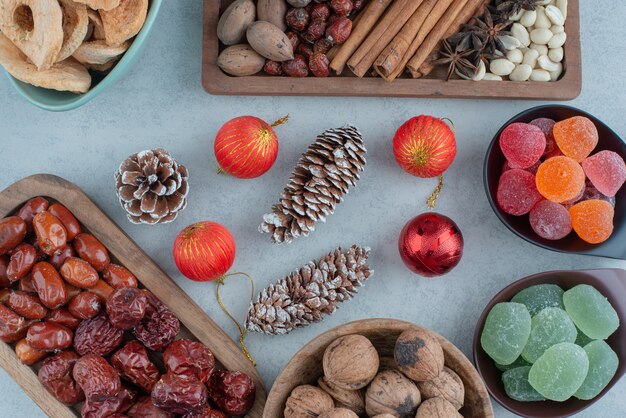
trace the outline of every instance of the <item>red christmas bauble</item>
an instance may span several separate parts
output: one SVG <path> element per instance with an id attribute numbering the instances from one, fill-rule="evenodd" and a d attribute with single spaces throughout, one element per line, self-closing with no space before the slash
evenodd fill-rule
<path id="1" fill-rule="evenodd" d="M 415 273 L 427 277 L 441 276 L 448 273 L 460 262 L 463 252 L 464 242 L 462 234 L 455 222 L 445 216 L 433 212 L 429 212 L 417 216 L 409 221 L 402 230 L 399 240 L 399 248 L 400 254 L 406 266 Z"/>
<path id="2" fill-rule="evenodd" d="M 279 146 L 277 137 L 272 126 L 282 123 L 284 120 L 277 121 L 274 125 L 270 125 L 264 121 L 254 116 L 241 116 L 226 122 L 218 132 L 214 144 L 214 150 L 216 158 L 221 170 L 235 177 L 244 179 L 255 178 L 260 176 L 269 170 L 273 165 L 277 157 Z"/>
<path id="3" fill-rule="evenodd" d="M 410 119 L 401 126 L 396 133 L 393 140 L 393 150 L 397 163 L 407 172 L 415 176 L 424 178 L 437 177 L 447 170 L 452 163 L 456 155 L 456 142 L 455 135 L 451 128 L 441 119 L 430 116 L 422 115 Z"/>
<path id="4" fill-rule="evenodd" d="M 212 281 L 224 275 L 230 268 L 234 261 L 236 250 L 235 240 L 228 230 L 220 224 L 214 222 L 204 221 L 189 226 L 181 231 L 174 242 L 173 252 L 175 263 L 182 274 L 194 281 Z"/>

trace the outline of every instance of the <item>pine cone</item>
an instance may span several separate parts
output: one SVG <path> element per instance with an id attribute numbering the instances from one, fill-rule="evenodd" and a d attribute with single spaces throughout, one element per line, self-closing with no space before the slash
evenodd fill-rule
<path id="1" fill-rule="evenodd" d="M 324 314 L 331 315 L 337 310 L 337 303 L 349 300 L 357 293 L 359 288 L 374 273 L 367 264 L 370 248 L 355 245 L 343 253 L 340 247 L 316 261 L 310 262 L 298 270 L 262 291 L 250 308 L 246 322 L 246 328 L 250 331 L 268 334 L 286 334 L 299 327 L 322 321 Z"/>
<path id="2" fill-rule="evenodd" d="M 131 155 L 120 166 L 115 175 L 117 193 L 123 208 L 127 211 L 129 220 L 134 223 L 153 224 L 171 222 L 186 207 L 188 190 L 188 171 L 183 165 L 179 165 L 165 149 L 159 148 L 152 150 L 147 150 Z"/>
<path id="3" fill-rule="evenodd" d="M 328 130 L 319 136 L 302 157 L 296 167 L 288 184 L 282 192 L 279 203 L 272 207 L 272 213 L 263 215 L 263 222 L 259 228 L 259 232 L 272 234 L 272 240 L 277 243 L 290 242 L 301 235 L 306 236 L 315 229 L 315 222 L 320 221 L 325 222 L 327 216 L 333 213 L 337 204 L 342 201 L 350 186 L 355 186 L 360 173 L 364 169 L 366 151 L 361 134 L 356 127 L 348 126 L 343 128 Z"/>

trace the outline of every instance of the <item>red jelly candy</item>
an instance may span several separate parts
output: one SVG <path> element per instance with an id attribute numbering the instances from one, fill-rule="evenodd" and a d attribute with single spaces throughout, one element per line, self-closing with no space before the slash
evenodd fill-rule
<path id="1" fill-rule="evenodd" d="M 587 158 L 582 162 L 582 166 L 586 175 L 598 191 L 606 196 L 615 196 L 626 180 L 626 165 L 620 155 L 612 151 L 605 150 Z"/>
<path id="2" fill-rule="evenodd" d="M 563 205 L 553 202 L 547 200 L 543 200 L 533 207 L 530 213 L 530 223 L 534 231 L 541 237 L 548 240 L 558 240 L 567 236 L 572 230 L 572 224 L 569 212 Z"/>
<path id="3" fill-rule="evenodd" d="M 536 187 L 535 177 L 533 174 L 521 169 L 513 169 L 503 174 L 500 179 L 497 194 L 497 200 L 498 204 L 502 210 L 511 215 L 520 216 L 528 213 L 542 198 Z"/>
<path id="4" fill-rule="evenodd" d="M 552 119 L 546 118 L 540 118 L 532 120 L 529 124 L 536 126 L 541 129 L 546 137 L 546 148 L 544 152 L 544 157 L 554 152 L 557 147 L 556 142 L 554 138 L 553 132 L 553 128 L 556 122 Z"/>
<path id="5" fill-rule="evenodd" d="M 499 139 L 499 143 L 502 151 L 512 168 L 524 169 L 530 167 L 538 161 L 544 153 L 546 146 L 546 138 L 541 129 L 533 125 L 522 123 L 513 123 L 505 128 Z"/>

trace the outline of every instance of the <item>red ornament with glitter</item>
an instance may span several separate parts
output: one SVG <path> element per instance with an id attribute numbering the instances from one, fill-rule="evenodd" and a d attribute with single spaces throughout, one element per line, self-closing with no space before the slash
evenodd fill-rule
<path id="1" fill-rule="evenodd" d="M 454 221 L 448 217 L 432 212 L 416 216 L 407 223 L 401 233 L 399 241 L 399 252 L 406 266 L 415 273 L 427 277 L 440 276 L 446 274 L 456 267 L 462 258 L 464 243 L 462 233 Z"/>
<path id="2" fill-rule="evenodd" d="M 182 230 L 177 237 L 174 243 L 173 253 L 175 262 L 180 272 L 193 281 L 212 281 L 224 276 L 234 262 L 236 250 L 235 240 L 228 230 L 220 224 L 214 222 L 204 221 L 189 226 Z"/>
<path id="3" fill-rule="evenodd" d="M 238 178 L 247 179 L 259 177 L 268 171 L 273 165 L 277 158 L 279 146 L 276 134 L 273 128 L 287 121 L 288 117 L 282 118 L 271 125 L 254 116 L 241 116 L 226 122 L 218 132 L 214 144 L 214 152 L 221 171 Z"/>

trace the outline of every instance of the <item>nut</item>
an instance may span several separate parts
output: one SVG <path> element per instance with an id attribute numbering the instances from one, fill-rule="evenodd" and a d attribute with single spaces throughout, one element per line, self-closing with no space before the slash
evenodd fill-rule
<path id="1" fill-rule="evenodd" d="M 248 28 L 246 34 L 249 45 L 261 55 L 271 60 L 282 62 L 293 59 L 294 55 L 293 47 L 291 42 L 287 35 L 277 27 L 269 22 L 262 21 L 258 21 L 251 24 Z"/>
<path id="2" fill-rule="evenodd" d="M 395 418 L 395 416 L 394 415 L 385 413 L 386 414 L 381 414 L 377 415 L 374 417 L 372 418 Z"/>
<path id="3" fill-rule="evenodd" d="M 225 72 L 231 75 L 238 76 L 247 76 L 255 74 L 262 70 L 265 63 L 265 58 L 260 55 L 247 44 L 237 44 L 229 47 L 222 51 L 218 58 L 217 63 L 220 68 Z"/>
<path id="4" fill-rule="evenodd" d="M 387 413 L 399 418 L 409 417 L 413 417 L 421 401 L 421 396 L 417 386 L 398 371 L 392 370 L 388 370 L 377 375 L 368 388 L 366 394 L 366 412 L 369 417 Z"/>
<path id="5" fill-rule="evenodd" d="M 560 9 L 557 7 L 553 5 L 548 5 L 545 9 L 545 13 L 549 20 L 555 25 L 559 25 L 561 26 L 565 24 L 565 19 Z"/>
<path id="6" fill-rule="evenodd" d="M 510 81 L 527 81 L 532 73 L 533 69 L 530 65 L 524 64 L 519 64 L 513 71 L 509 76 Z"/>
<path id="7" fill-rule="evenodd" d="M 464 403 L 465 390 L 463 382 L 455 372 L 445 366 L 443 370 L 438 377 L 430 381 L 424 382 L 418 382 L 417 385 L 423 398 L 427 399 L 439 397 L 443 398 L 449 402 L 458 410 L 463 407 Z"/>
<path id="8" fill-rule="evenodd" d="M 530 80 L 544 82 L 551 81 L 551 76 L 549 72 L 545 70 L 541 69 L 536 69 L 531 72 Z"/>
<path id="9" fill-rule="evenodd" d="M 348 409 L 342 408 L 336 408 L 322 415 L 321 414 L 319 418 L 358 418 L 358 415 L 354 412 Z"/>
<path id="10" fill-rule="evenodd" d="M 491 61 L 490 66 L 490 71 L 494 74 L 501 76 L 506 76 L 510 74 L 515 68 L 515 64 L 508 60 L 504 58 L 499 58 Z"/>
<path id="11" fill-rule="evenodd" d="M 541 45 L 547 45 L 550 41 L 554 35 L 549 28 L 535 28 L 530 33 L 530 38 L 533 43 Z"/>
<path id="12" fill-rule="evenodd" d="M 218 22 L 217 33 L 219 39 L 226 45 L 233 45 L 238 43 L 243 40 L 246 33 L 247 28 L 254 22 L 256 14 L 256 6 L 252 0 L 235 0 L 224 12 Z"/>
<path id="13" fill-rule="evenodd" d="M 463 418 L 462 415 L 457 412 L 453 405 L 444 399 L 439 397 L 438 397 L 425 400 L 418 409 L 417 414 L 415 418 Z"/>
<path id="14" fill-rule="evenodd" d="M 318 381 L 319 387 L 326 392 L 343 407 L 349 409 L 357 414 L 362 415 L 365 411 L 365 406 L 364 393 L 359 390 L 348 390 L 342 389 L 332 384 L 322 377 Z"/>
<path id="15" fill-rule="evenodd" d="M 417 328 L 413 328 L 408 330 L 401 334 L 396 343 L 395 347 L 394 354 L 398 367 L 406 376 L 415 381 L 424 381 L 433 379 L 439 375 L 444 367 L 444 357 L 443 350 L 436 338 L 427 331 Z"/>
<path id="16" fill-rule="evenodd" d="M 323 357 L 323 368 L 326 379 L 338 387 L 349 390 L 356 390 L 361 389 L 368 385 L 376 375 L 379 367 L 379 357 L 377 351 L 368 339 L 359 335 L 347 335 L 336 340 L 327 347 Z"/>
<path id="17" fill-rule="evenodd" d="M 295 388 L 292 392 L 290 396 L 287 400 L 284 415 L 285 418 L 307 418 L 316 417 L 333 410 L 334 406 L 333 399 L 324 391 L 316 387 L 308 385 L 303 385 Z"/>
<path id="18" fill-rule="evenodd" d="M 288 7 L 285 0 L 259 0 L 257 3 L 257 20 L 267 21 L 275 25 L 283 31 L 287 29 L 287 26 L 285 22 L 285 17 Z"/>

